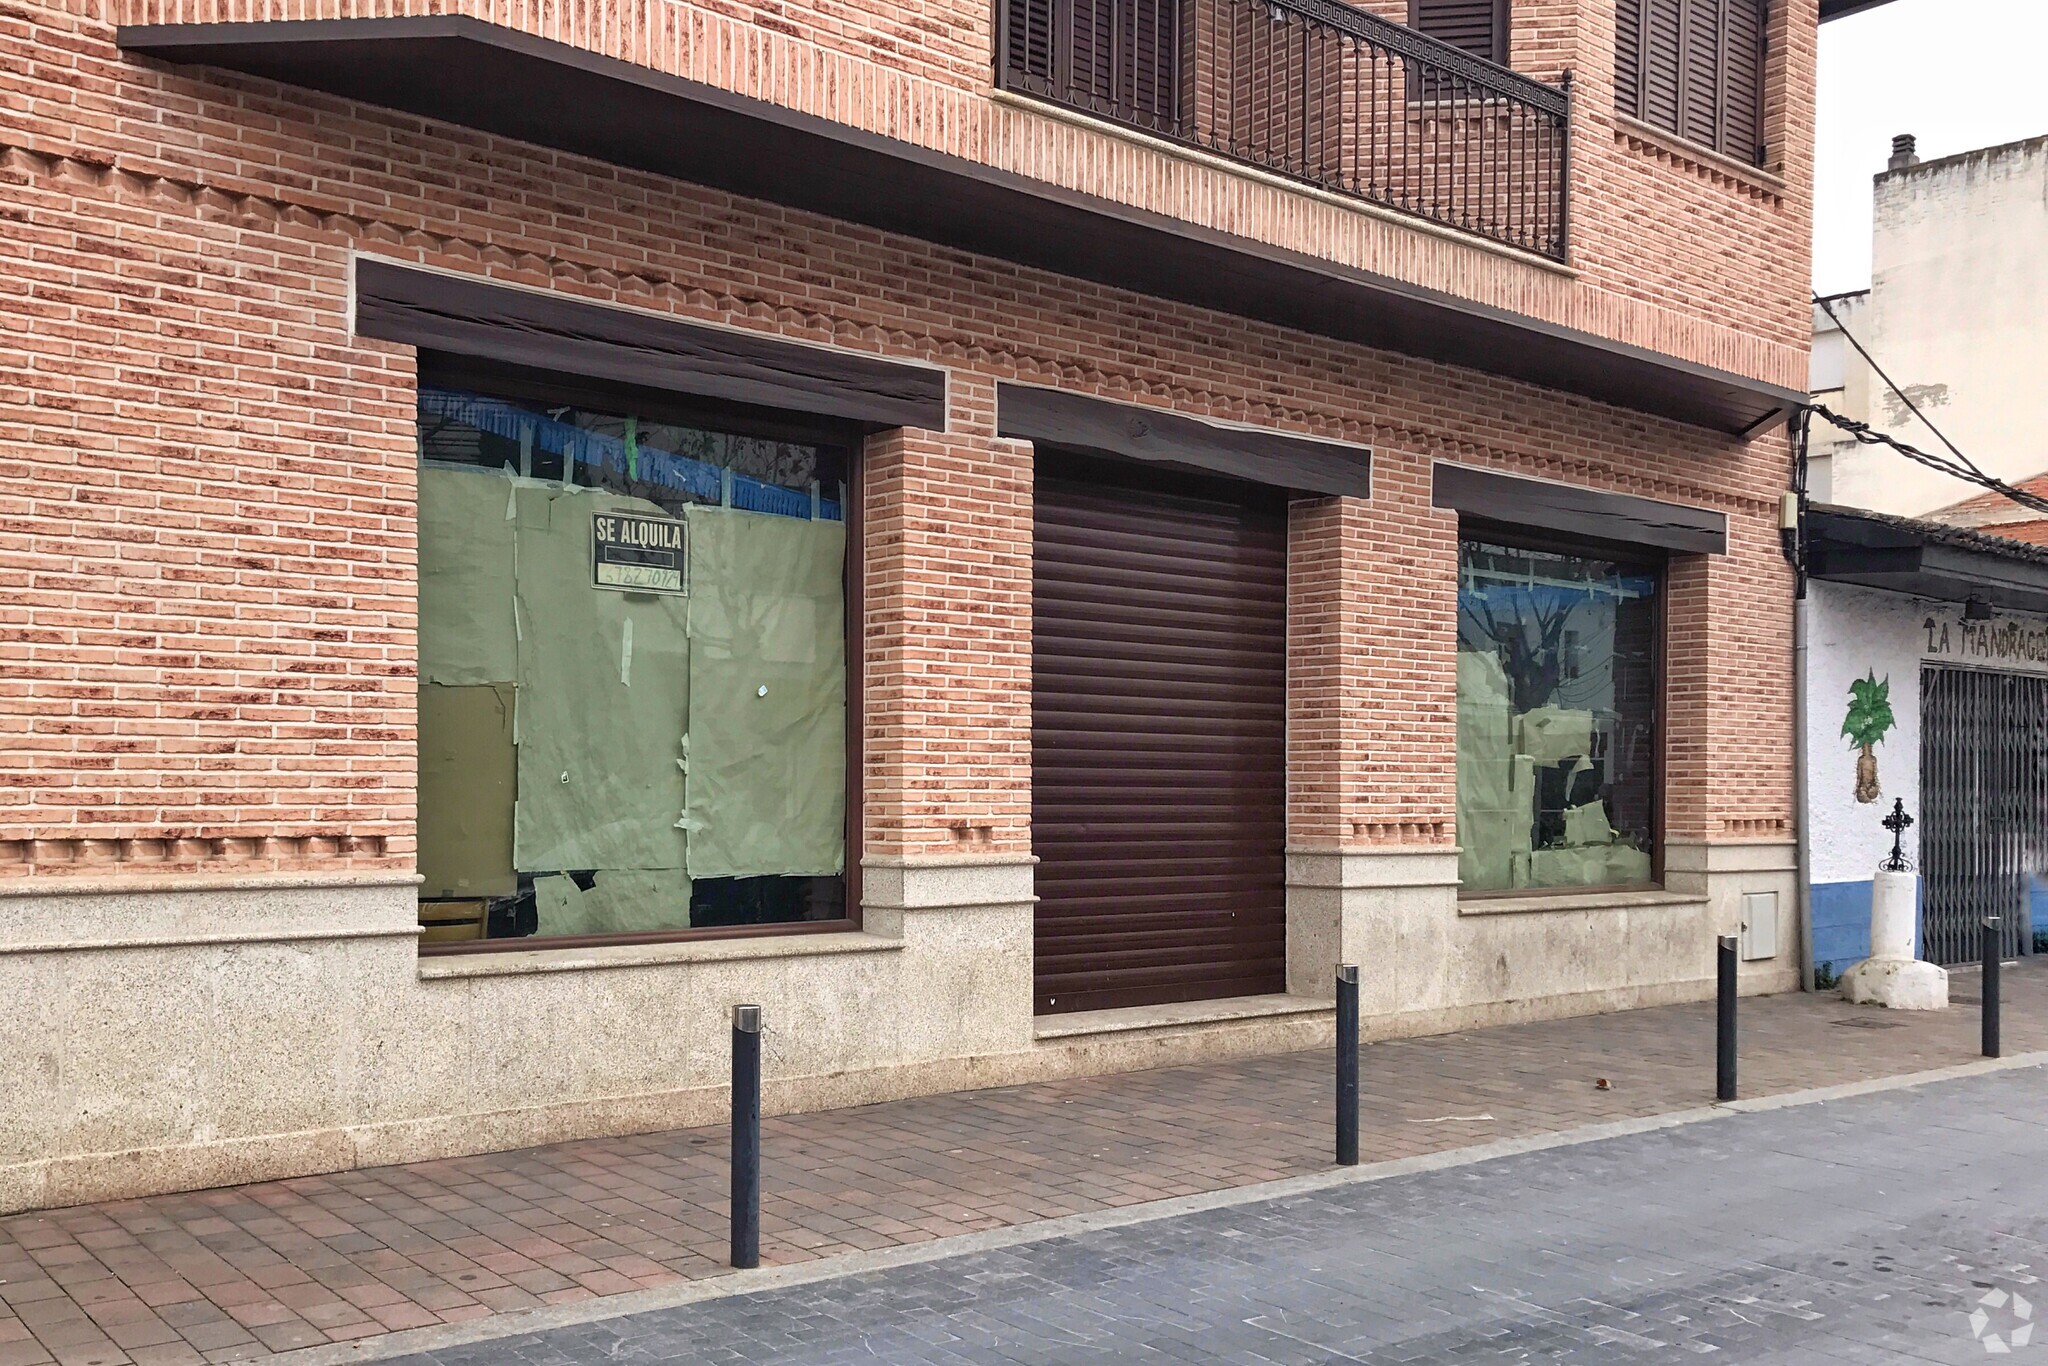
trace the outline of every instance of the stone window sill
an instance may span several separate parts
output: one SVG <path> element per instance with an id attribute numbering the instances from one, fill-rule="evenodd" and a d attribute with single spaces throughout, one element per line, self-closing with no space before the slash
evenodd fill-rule
<path id="1" fill-rule="evenodd" d="M 1466 895 L 1459 898 L 1457 908 L 1460 916 L 1478 916 L 1618 909 L 1695 906 L 1704 908 L 1709 900 L 1703 895 L 1670 891 L 1660 888 L 1605 890 L 1564 890 L 1502 895 Z"/>
<path id="2" fill-rule="evenodd" d="M 437 955 L 419 960 L 418 977 L 424 981 L 759 960 L 780 960 L 895 951 L 902 949 L 902 940 L 856 930 L 840 933 L 779 935 L 472 954 Z"/>

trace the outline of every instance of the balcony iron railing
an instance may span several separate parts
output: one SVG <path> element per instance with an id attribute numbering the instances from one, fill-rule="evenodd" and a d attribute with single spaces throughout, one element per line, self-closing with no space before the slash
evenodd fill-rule
<path id="1" fill-rule="evenodd" d="M 1554 259 L 1565 258 L 1569 91 L 1532 80 L 1336 0 L 998 0 L 998 85 L 1302 181 Z"/>

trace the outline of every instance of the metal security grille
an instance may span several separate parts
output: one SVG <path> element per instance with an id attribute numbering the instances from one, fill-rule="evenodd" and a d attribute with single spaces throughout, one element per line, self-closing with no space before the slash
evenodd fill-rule
<path id="1" fill-rule="evenodd" d="M 1969 669 L 1933 667 L 1923 670 L 1921 764 L 1922 957 L 1942 965 L 1977 961 L 1980 917 L 1993 914 L 2003 917 L 2005 955 L 2029 951 L 2032 931 L 2026 920 L 2030 877 L 2048 838 L 2048 678 Z"/>

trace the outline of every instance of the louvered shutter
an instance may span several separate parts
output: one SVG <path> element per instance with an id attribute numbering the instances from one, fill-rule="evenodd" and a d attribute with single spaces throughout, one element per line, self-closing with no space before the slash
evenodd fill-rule
<path id="1" fill-rule="evenodd" d="M 1640 63 L 1641 103 L 1638 118 L 1673 132 L 1681 132 L 1680 106 L 1683 0 L 1640 0 L 1643 9 L 1642 28 L 1642 55 Z"/>
<path id="2" fill-rule="evenodd" d="M 1133 114 L 1152 127 L 1169 128 L 1177 111 L 1178 100 L 1174 77 L 1178 38 L 1178 0 L 1127 0 L 1132 13 L 1129 46 L 1129 92 L 1126 100 Z"/>
<path id="3" fill-rule="evenodd" d="M 1426 35 L 1484 59 L 1505 64 L 1507 59 L 1507 17 L 1505 0 L 1411 0 L 1409 26 Z"/>
<path id="4" fill-rule="evenodd" d="M 1054 61 L 1053 56 L 1053 0 L 1005 0 L 1006 27 L 1004 57 L 1004 83 L 1049 94 L 1053 92 Z"/>
<path id="5" fill-rule="evenodd" d="M 1723 0 L 1684 0 L 1681 17 L 1681 91 L 1678 132 L 1682 137 L 1718 149 L 1721 133 L 1720 96 L 1723 50 L 1722 34 Z"/>
<path id="6" fill-rule="evenodd" d="M 1067 93 L 1107 109 L 1113 102 L 1113 76 L 1114 28 L 1116 0 L 1069 0 L 1071 11 Z"/>
<path id="7" fill-rule="evenodd" d="M 1727 11 L 1721 148 L 1726 154 L 1759 163 L 1763 162 L 1762 133 L 1762 75 L 1765 56 L 1766 0 L 1724 0 Z"/>
<path id="8" fill-rule="evenodd" d="M 1745 161 L 1760 162 L 1762 69 L 1767 0 L 1617 0 L 1615 81 L 1617 105 L 1620 112 Z"/>
<path id="9" fill-rule="evenodd" d="M 1615 61 L 1617 106 L 1620 112 L 1636 118 L 1642 118 L 1642 9 L 1647 0 L 1617 0 Z"/>
<path id="10" fill-rule="evenodd" d="M 1058 96 L 1111 117 L 1170 130 L 1179 104 L 1176 79 L 1180 0 L 1056 0 L 1059 8 L 1051 12 L 1053 32 L 1062 35 L 1063 48 L 1056 53 Z"/>

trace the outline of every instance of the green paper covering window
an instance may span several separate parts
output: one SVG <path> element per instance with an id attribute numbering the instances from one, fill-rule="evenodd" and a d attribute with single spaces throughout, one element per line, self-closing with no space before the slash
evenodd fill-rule
<path id="1" fill-rule="evenodd" d="M 1658 568 L 1591 556 L 1465 540 L 1460 543 L 1457 661 L 1457 818 L 1461 887 L 1468 892 L 1645 885 L 1653 879 L 1658 612 L 1661 577 Z"/>
<path id="2" fill-rule="evenodd" d="M 420 391 L 419 828 L 423 937 L 430 943 L 660 934 L 714 927 L 844 920 L 846 912 L 847 764 L 845 444 L 753 434 L 667 413 L 559 403 L 552 391 L 520 396 L 424 382 Z"/>

